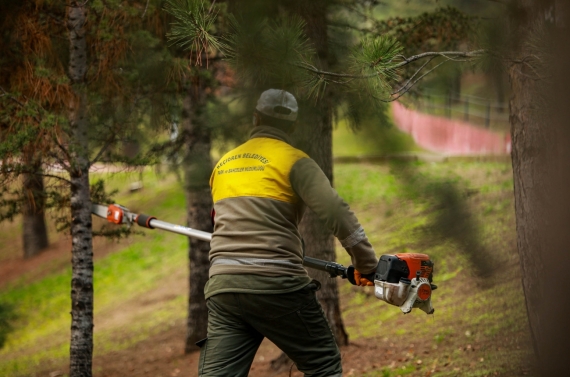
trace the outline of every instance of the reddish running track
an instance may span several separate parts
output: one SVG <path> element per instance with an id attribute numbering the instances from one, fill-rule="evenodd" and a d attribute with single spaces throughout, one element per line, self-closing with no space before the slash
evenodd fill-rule
<path id="1" fill-rule="evenodd" d="M 421 113 L 408 109 L 398 102 L 393 102 L 392 107 L 395 123 L 399 129 L 411 135 L 418 145 L 428 150 L 449 155 L 471 155 L 494 154 L 508 154 L 511 150 L 510 134 L 504 135 L 477 127 L 465 122 Z"/>

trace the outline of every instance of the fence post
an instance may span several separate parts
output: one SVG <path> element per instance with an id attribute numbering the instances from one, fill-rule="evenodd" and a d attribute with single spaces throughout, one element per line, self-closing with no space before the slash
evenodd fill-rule
<path id="1" fill-rule="evenodd" d="M 486 116 L 485 120 L 485 124 L 486 128 L 489 128 L 490 124 L 490 117 L 491 107 L 490 102 L 487 102 Z"/>

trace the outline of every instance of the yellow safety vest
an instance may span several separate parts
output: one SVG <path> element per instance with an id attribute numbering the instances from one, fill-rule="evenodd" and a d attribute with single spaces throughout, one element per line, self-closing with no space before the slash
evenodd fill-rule
<path id="1" fill-rule="evenodd" d="M 253 138 L 224 155 L 213 170 L 210 180 L 210 185 L 214 203 L 224 199 L 247 196 L 273 199 L 289 203 L 297 203 L 299 198 L 292 188 L 289 176 L 292 167 L 299 159 L 308 158 L 308 155 L 301 151 L 280 140 L 269 138 Z"/>

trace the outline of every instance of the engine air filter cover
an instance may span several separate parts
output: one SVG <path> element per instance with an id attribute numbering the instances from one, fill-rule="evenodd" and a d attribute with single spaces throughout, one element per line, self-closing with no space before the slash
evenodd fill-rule
<path id="1" fill-rule="evenodd" d="M 406 262 L 402 260 L 395 255 L 386 254 L 381 256 L 379 262 L 377 270 L 375 274 L 375 280 L 385 281 L 391 283 L 398 284 L 401 278 L 406 278 L 410 275 L 410 271 Z"/>

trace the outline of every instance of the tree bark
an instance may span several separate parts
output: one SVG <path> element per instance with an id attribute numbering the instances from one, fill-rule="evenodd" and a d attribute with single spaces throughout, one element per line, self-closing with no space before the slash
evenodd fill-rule
<path id="1" fill-rule="evenodd" d="M 49 245 L 44 211 L 45 205 L 45 197 L 43 177 L 39 174 L 24 174 L 23 181 L 23 185 L 25 197 L 23 208 L 23 238 L 24 258 L 30 258 L 38 254 Z M 33 164 L 33 170 L 38 173 L 41 173 L 41 164 Z"/>
<path id="2" fill-rule="evenodd" d="M 209 232 L 213 232 L 211 213 L 213 206 L 209 185 L 209 181 L 212 165 L 210 154 L 211 144 L 211 137 L 209 128 L 203 123 L 203 116 L 206 106 L 206 98 L 204 84 L 197 77 L 190 87 L 183 103 L 183 109 L 181 129 L 181 136 L 187 139 L 187 149 L 184 160 L 185 182 L 185 190 L 187 205 L 187 223 L 189 227 Z M 209 255 L 210 247 L 209 242 L 189 238 L 189 294 L 186 343 L 185 348 L 186 353 L 197 350 L 196 342 L 206 337 L 207 331 L 208 313 L 204 293 L 204 288 L 209 276 Z"/>
<path id="3" fill-rule="evenodd" d="M 71 215 L 72 256 L 71 309 L 72 316 L 70 350 L 70 377 L 90 377 L 92 373 L 93 329 L 93 256 L 91 210 L 89 178 L 87 99 L 85 76 L 87 69 L 87 46 L 85 36 L 86 11 L 85 4 L 72 0 L 68 4 L 67 26 L 69 31 L 70 49 L 69 73 L 74 93 L 74 98 L 70 105 L 69 117 L 71 136 L 70 147 Z"/>
<path id="4" fill-rule="evenodd" d="M 567 105 L 570 81 L 567 69 L 569 63 L 568 36 L 557 41 L 560 52 L 553 63 L 536 60 L 537 34 L 543 26 L 551 30 L 556 18 L 555 1 L 524 0 L 517 3 L 511 18 L 514 52 L 508 71 L 513 95 L 510 101 L 510 113 L 517 235 L 517 243 L 522 271 L 522 281 L 533 344 L 538 360 L 538 373 L 543 376 L 563 375 L 567 372 L 567 351 L 563 345 L 570 337 L 570 299 L 564 287 L 570 260 L 568 253 L 570 238 L 568 227 L 570 223 L 570 199 L 567 192 L 570 182 L 570 132 L 567 123 L 570 112 Z M 556 78 L 551 81 L 542 79 L 549 73 Z M 548 70 L 545 63 L 555 68 Z"/>
<path id="5" fill-rule="evenodd" d="M 332 184 L 333 178 L 332 149 L 332 116 L 330 108 L 326 105 L 317 106 L 317 112 L 307 115 L 300 126 L 311 125 L 304 133 L 306 137 L 303 150 L 313 158 L 321 168 Z M 300 231 L 305 243 L 305 252 L 307 256 L 323 260 L 336 261 L 334 237 L 330 231 L 326 229 L 315 213 L 307 208 L 300 225 Z M 348 335 L 345 330 L 340 309 L 337 280 L 330 277 L 326 272 L 309 269 L 309 276 L 321 282 L 321 288 L 317 293 L 317 297 L 320 301 L 338 345 L 348 345 Z"/>
<path id="6" fill-rule="evenodd" d="M 302 109 L 296 136 L 298 146 L 314 159 L 332 183 L 333 179 L 332 144 L 332 134 L 333 126 L 331 96 L 330 91 L 325 90 L 316 106 L 312 103 L 305 102 L 299 107 Z M 321 70 L 328 70 L 330 61 L 328 49 L 327 20 L 327 1 L 320 0 L 308 2 L 296 2 L 295 11 L 304 18 L 307 24 L 306 33 L 316 48 Z M 322 305 L 338 345 L 348 345 L 348 336 L 344 327 L 340 308 L 337 281 L 329 277 L 325 272 L 310 269 L 309 273 L 311 277 L 320 281 L 322 285 L 321 290 L 317 291 L 317 296 Z M 307 210 L 300 225 L 300 231 L 305 243 L 305 249 L 306 255 L 320 259 L 332 261 L 336 260 L 334 237 L 331 232 L 327 230 L 312 211 Z"/>

